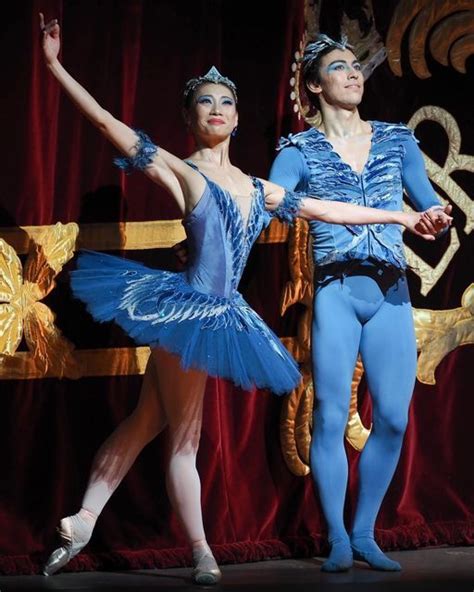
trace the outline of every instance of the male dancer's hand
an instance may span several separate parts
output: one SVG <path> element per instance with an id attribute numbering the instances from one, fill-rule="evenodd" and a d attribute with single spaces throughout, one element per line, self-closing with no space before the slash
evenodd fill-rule
<path id="1" fill-rule="evenodd" d="M 435 237 L 441 234 L 450 227 L 453 219 L 450 215 L 452 210 L 452 205 L 446 206 L 434 206 L 423 212 L 422 211 L 422 216 L 425 226 Z"/>
<path id="2" fill-rule="evenodd" d="M 434 241 L 437 235 L 436 225 L 432 223 L 430 218 L 425 216 L 425 212 L 400 212 L 400 221 L 409 231 L 427 240 Z"/>

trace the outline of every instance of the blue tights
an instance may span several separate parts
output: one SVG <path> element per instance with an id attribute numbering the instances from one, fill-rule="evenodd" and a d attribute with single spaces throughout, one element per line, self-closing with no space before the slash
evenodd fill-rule
<path id="1" fill-rule="evenodd" d="M 366 263 L 355 267 L 346 277 L 327 276 L 316 282 L 312 336 L 312 356 L 316 401 L 313 421 L 314 429 L 311 450 L 311 467 L 327 523 L 331 554 L 321 568 L 325 571 L 343 571 L 351 567 L 353 558 L 364 560 L 376 569 L 398 571 L 401 566 L 384 555 L 374 541 L 374 528 L 376 517 L 397 465 L 407 422 L 409 404 L 414 386 L 417 358 L 411 306 L 405 276 L 395 270 Z M 373 406 L 373 425 L 371 434 L 360 456 L 358 500 L 350 537 L 344 524 L 343 513 L 348 477 L 348 464 L 344 446 L 344 433 L 348 417 L 353 371 L 360 351 Z"/>

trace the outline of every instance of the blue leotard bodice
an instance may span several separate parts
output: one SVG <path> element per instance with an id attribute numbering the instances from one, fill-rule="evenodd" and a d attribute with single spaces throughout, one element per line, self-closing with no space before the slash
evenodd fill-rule
<path id="1" fill-rule="evenodd" d="M 257 237 L 270 218 L 265 209 L 263 187 L 258 179 L 253 178 L 254 190 L 251 197 L 251 203 L 248 220 L 244 219 L 240 209 L 230 193 L 206 177 L 206 185 L 203 195 L 194 209 L 183 221 L 188 241 L 189 251 L 189 260 L 187 272 L 188 282 L 198 290 L 230 298 L 236 292 L 251 248 Z"/>

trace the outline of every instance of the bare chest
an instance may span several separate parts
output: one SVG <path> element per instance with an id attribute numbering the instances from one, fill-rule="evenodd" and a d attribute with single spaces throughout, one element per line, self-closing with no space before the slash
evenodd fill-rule
<path id="1" fill-rule="evenodd" d="M 341 160 L 351 167 L 352 170 L 359 174 L 362 173 L 369 159 L 372 142 L 372 134 L 363 134 L 365 135 L 356 136 L 349 138 L 328 138 L 329 143 L 332 145 L 334 152 L 338 155 Z"/>
<path id="2" fill-rule="evenodd" d="M 254 186 L 251 177 L 247 176 L 240 172 L 233 174 L 220 174 L 213 170 L 205 174 L 211 179 L 211 180 L 233 196 L 241 198 L 248 198 L 252 197 L 254 190 Z"/>

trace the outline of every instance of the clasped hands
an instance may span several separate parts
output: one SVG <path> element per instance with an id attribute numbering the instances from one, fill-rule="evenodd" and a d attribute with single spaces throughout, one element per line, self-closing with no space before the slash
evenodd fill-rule
<path id="1" fill-rule="evenodd" d="M 453 220 L 451 215 L 452 207 L 451 205 L 444 206 L 440 205 L 436 205 L 420 213 L 418 221 L 415 226 L 415 231 L 420 234 L 425 235 L 431 235 L 433 240 L 445 232 L 450 227 Z"/>

